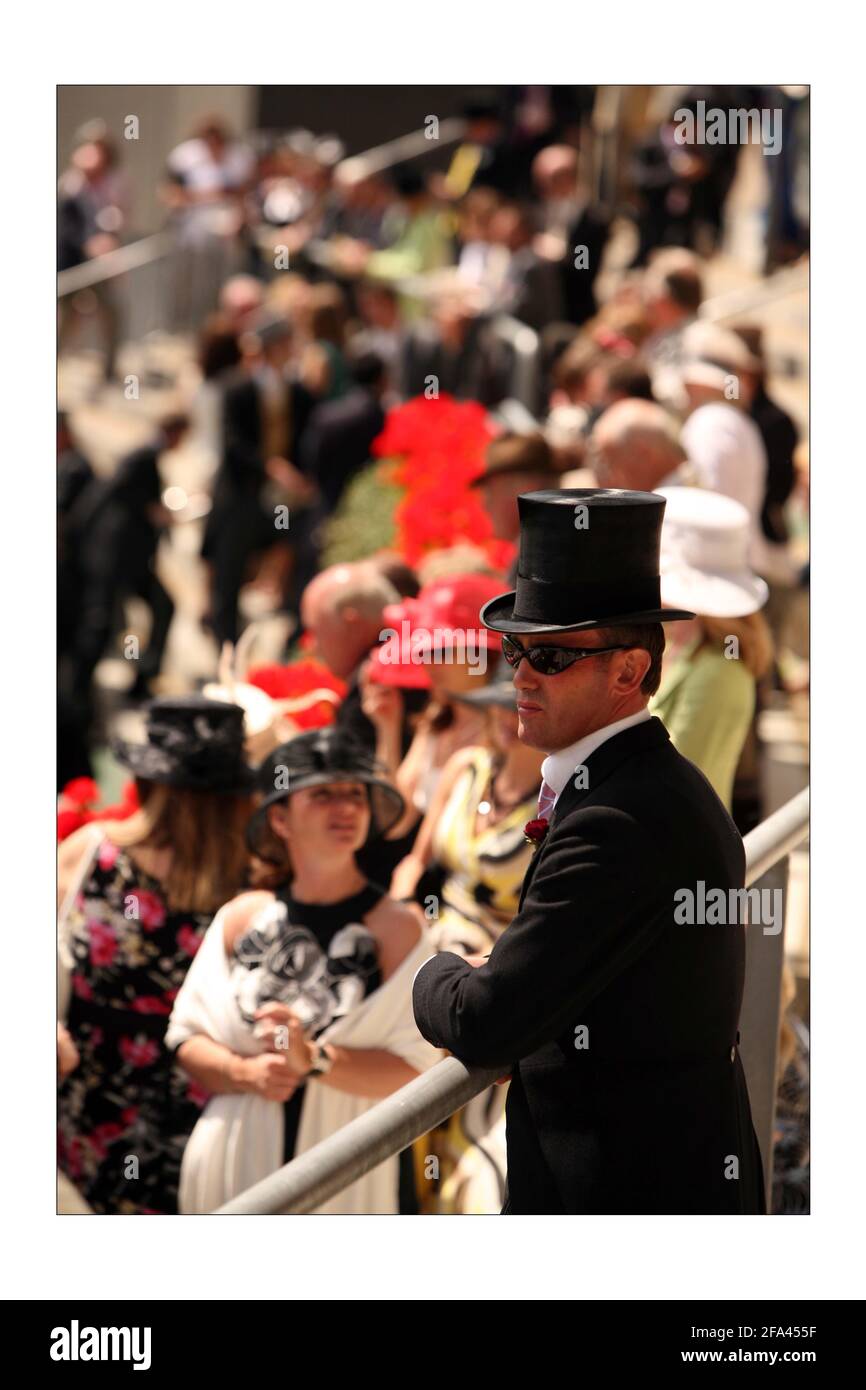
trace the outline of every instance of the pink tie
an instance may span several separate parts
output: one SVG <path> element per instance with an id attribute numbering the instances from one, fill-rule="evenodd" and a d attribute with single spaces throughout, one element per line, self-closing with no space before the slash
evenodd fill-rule
<path id="1" fill-rule="evenodd" d="M 546 781 L 543 781 L 539 795 L 538 804 L 538 808 L 539 818 L 549 818 L 551 812 L 556 798 L 556 792 L 549 785 Z"/>

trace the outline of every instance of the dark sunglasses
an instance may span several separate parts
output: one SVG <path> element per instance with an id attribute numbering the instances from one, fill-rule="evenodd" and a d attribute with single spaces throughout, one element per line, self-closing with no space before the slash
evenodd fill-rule
<path id="1" fill-rule="evenodd" d="M 503 636 L 502 641 L 502 649 L 505 659 L 511 667 L 517 668 L 524 657 L 528 659 L 530 666 L 538 673 L 544 675 L 553 675 L 561 673 L 577 662 L 590 657 L 622 650 L 627 650 L 631 644 L 626 644 L 597 648 L 575 648 L 550 645 L 540 645 L 527 649 L 511 637 Z"/>

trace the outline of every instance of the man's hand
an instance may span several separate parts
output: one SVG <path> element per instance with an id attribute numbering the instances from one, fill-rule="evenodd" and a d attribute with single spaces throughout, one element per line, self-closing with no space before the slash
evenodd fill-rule
<path id="1" fill-rule="evenodd" d="M 318 493 L 314 483 L 293 464 L 284 458 L 274 456 L 265 462 L 265 472 L 270 479 L 275 482 L 297 503 L 312 503 L 317 499 Z"/>

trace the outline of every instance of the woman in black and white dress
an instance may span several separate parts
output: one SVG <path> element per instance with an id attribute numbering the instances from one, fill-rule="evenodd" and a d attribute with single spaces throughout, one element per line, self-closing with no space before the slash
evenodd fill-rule
<path id="1" fill-rule="evenodd" d="M 276 750 L 260 772 L 261 803 L 249 827 L 250 847 L 259 858 L 283 869 L 285 882 L 276 890 L 241 894 L 219 913 L 177 999 L 167 1035 L 182 1068 L 214 1094 L 187 1145 L 181 1176 L 182 1211 L 211 1211 L 410 1081 L 441 1055 L 418 1034 L 411 1010 L 411 980 L 432 950 L 414 912 L 390 898 L 384 889 L 368 882 L 356 863 L 355 852 L 394 822 L 403 810 L 400 794 L 381 777 L 369 753 L 344 734 L 331 728 L 301 735 Z M 399 1165 L 395 1157 L 352 1185 L 319 1209 L 331 1212 L 397 1212 Z"/>

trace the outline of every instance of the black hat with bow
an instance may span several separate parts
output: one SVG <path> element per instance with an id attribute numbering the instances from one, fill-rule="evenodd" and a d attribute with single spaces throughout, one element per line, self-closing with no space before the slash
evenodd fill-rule
<path id="1" fill-rule="evenodd" d="M 247 827 L 247 840 L 250 850 L 262 859 L 272 860 L 272 838 L 267 819 L 267 808 L 304 788 L 343 782 L 361 782 L 367 787 L 371 812 L 368 842 L 386 833 L 403 814 L 405 803 L 400 793 L 386 778 L 383 770 L 370 751 L 356 739 L 334 725 L 300 734 L 275 749 L 257 771 L 257 784 L 262 798 Z"/>
<path id="2" fill-rule="evenodd" d="M 244 760 L 244 711 L 236 705 L 195 695 L 155 699 L 146 708 L 146 742 L 138 742 L 116 739 L 111 744 L 115 756 L 139 778 L 186 789 L 229 794 L 250 791 L 254 776 Z"/>
<path id="3" fill-rule="evenodd" d="M 520 536 L 515 590 L 495 597 L 481 609 L 480 621 L 493 630 L 508 634 L 555 632 L 692 619 L 694 613 L 661 607 L 659 562 L 661 529 L 666 499 L 653 493 L 610 489 L 562 489 L 530 492 L 519 496 Z"/>

